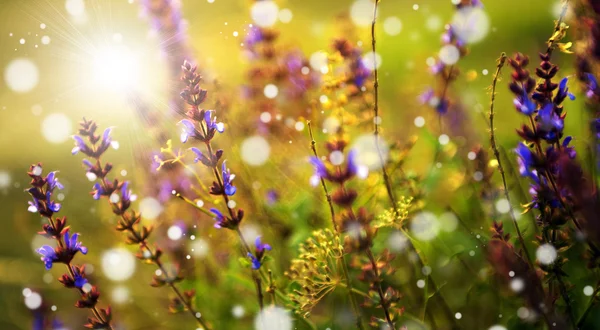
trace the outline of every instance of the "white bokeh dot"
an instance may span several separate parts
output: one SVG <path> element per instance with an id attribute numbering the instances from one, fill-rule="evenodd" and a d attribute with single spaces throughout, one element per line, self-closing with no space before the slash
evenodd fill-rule
<path id="1" fill-rule="evenodd" d="M 556 259 L 558 255 L 557 251 L 554 246 L 548 243 L 539 246 L 536 251 L 536 257 L 538 261 L 542 264 L 547 265 L 552 264 Z"/>
<path id="2" fill-rule="evenodd" d="M 350 9 L 350 15 L 352 20 L 354 24 L 358 26 L 365 27 L 369 26 L 372 22 L 373 18 L 373 9 L 374 3 L 370 0 L 356 0 L 352 5 Z"/>
<path id="3" fill-rule="evenodd" d="M 420 212 L 414 216 L 412 221 L 410 223 L 410 230 L 413 235 L 418 239 L 424 241 L 429 241 L 436 237 L 440 229 L 437 217 L 433 213 L 429 212 Z"/>
<path id="4" fill-rule="evenodd" d="M 394 16 L 393 16 L 386 18 L 383 23 L 383 26 L 384 32 L 391 36 L 395 36 L 399 34 L 402 30 L 403 24 L 402 26 L 402 22 L 398 17 Z"/>
<path id="5" fill-rule="evenodd" d="M 255 330 L 292 330 L 293 326 L 293 320 L 289 311 L 281 307 L 275 306 L 271 306 L 263 309 L 256 317 L 254 322 L 254 326 Z"/>
<path id="6" fill-rule="evenodd" d="M 111 295 L 112 301 L 117 304 L 121 304 L 125 303 L 129 300 L 130 296 L 130 292 L 128 288 L 124 286 L 117 286 L 112 290 Z"/>
<path id="7" fill-rule="evenodd" d="M 183 231 L 181 227 L 176 225 L 171 225 L 167 231 L 167 235 L 169 238 L 170 239 L 175 241 L 181 239 L 181 238 L 183 235 Z"/>
<path id="8" fill-rule="evenodd" d="M 385 163 L 388 157 L 388 146 L 380 136 L 378 143 L 379 144 L 379 151 L 377 147 L 375 136 L 371 134 L 367 134 L 358 137 L 354 142 L 351 148 L 357 151 L 356 160 L 359 165 L 367 166 L 370 171 L 373 171 L 381 169 L 382 163 L 381 159 L 383 157 L 383 163 Z M 379 152 L 380 150 L 381 154 L 380 158 Z"/>
<path id="9" fill-rule="evenodd" d="M 265 0 L 261 1 L 257 1 L 252 5 L 251 10 L 251 17 L 255 24 L 261 27 L 270 27 L 274 25 L 279 17 L 279 9 L 277 5 L 274 1 L 270 0 Z"/>
<path id="10" fill-rule="evenodd" d="M 265 86 L 263 91 L 265 96 L 270 99 L 274 99 L 278 94 L 278 87 L 275 85 L 273 84 L 269 84 Z"/>
<path id="11" fill-rule="evenodd" d="M 438 142 L 442 145 L 447 145 L 450 141 L 450 140 L 449 136 L 445 134 L 441 134 L 438 139 Z"/>
<path id="12" fill-rule="evenodd" d="M 283 23 L 288 23 L 292 21 L 293 15 L 292 11 L 289 9 L 285 8 L 280 10 L 278 16 L 279 20 Z"/>
<path id="13" fill-rule="evenodd" d="M 362 60 L 365 67 L 372 71 L 377 68 L 378 70 L 382 63 L 382 61 L 381 57 L 378 53 L 374 53 L 371 51 L 364 54 Z"/>
<path id="14" fill-rule="evenodd" d="M 18 58 L 9 62 L 4 72 L 4 78 L 8 88 L 17 93 L 26 93 L 34 89 L 37 85 L 39 81 L 39 71 L 37 65 L 31 60 L 24 58 Z"/>
<path id="15" fill-rule="evenodd" d="M 32 310 L 35 310 L 39 308 L 42 304 L 42 298 L 40 294 L 36 292 L 31 292 L 29 295 L 25 296 L 25 303 L 26 307 Z"/>
<path id="16" fill-rule="evenodd" d="M 65 8 L 70 15 L 75 16 L 80 16 L 84 14 L 85 12 L 85 2 L 82 0 L 66 0 L 65 3 Z"/>
<path id="17" fill-rule="evenodd" d="M 583 290 L 584 295 L 588 296 L 592 296 L 594 292 L 594 288 L 593 287 L 588 285 L 589 286 L 585 286 Z"/>
<path id="18" fill-rule="evenodd" d="M 241 157 L 244 162 L 249 165 L 254 166 L 260 166 L 266 163 L 269 158 L 270 154 L 270 146 L 267 140 L 264 137 L 256 135 L 248 138 L 243 141 L 241 145 Z"/>
<path id="19" fill-rule="evenodd" d="M 475 43 L 484 39 L 487 35 L 490 28 L 490 24 L 488 16 L 482 8 L 474 7 L 463 7 L 456 12 L 452 20 L 452 26 L 454 31 L 462 41 L 469 43 Z"/>
<path id="20" fill-rule="evenodd" d="M 2 170 L 1 172 L 0 170 L 0 189 L 4 189 L 10 187 L 12 180 L 10 173 L 6 171 Z"/>
<path id="21" fill-rule="evenodd" d="M 139 207 L 141 214 L 144 219 L 153 220 L 157 218 L 163 211 L 163 207 L 160 202 L 156 199 L 151 197 L 146 197 L 140 201 Z"/>
<path id="22" fill-rule="evenodd" d="M 419 128 L 424 126 L 425 124 L 425 119 L 421 116 L 419 116 L 414 119 L 414 125 Z"/>
<path id="23" fill-rule="evenodd" d="M 460 58 L 460 52 L 458 48 L 456 46 L 452 45 L 444 45 L 440 50 L 438 54 L 440 61 L 447 65 L 452 65 L 456 63 L 457 63 Z"/>
<path id="24" fill-rule="evenodd" d="M 55 144 L 62 143 L 70 139 L 73 132 L 72 122 L 70 118 L 65 115 L 61 113 L 49 114 L 51 115 L 46 116 L 42 122 L 41 127 L 42 134 L 46 140 L 50 142 Z"/>
<path id="25" fill-rule="evenodd" d="M 510 204 L 508 200 L 504 198 L 501 198 L 496 202 L 495 207 L 498 212 L 503 214 L 511 212 L 510 211 Z"/>
<path id="26" fill-rule="evenodd" d="M 115 249 L 108 250 L 103 254 L 101 263 L 103 272 L 106 277 L 113 281 L 124 281 L 130 278 L 134 273 L 136 266 L 136 260 L 132 253 L 123 248 L 113 248 Z"/>

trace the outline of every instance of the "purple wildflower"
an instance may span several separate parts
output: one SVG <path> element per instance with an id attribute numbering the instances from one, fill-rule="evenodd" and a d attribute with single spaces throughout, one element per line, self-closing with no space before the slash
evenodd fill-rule
<path id="1" fill-rule="evenodd" d="M 227 169 L 226 165 L 226 161 L 223 161 L 222 166 L 222 173 L 224 190 L 225 194 L 229 196 L 233 196 L 236 192 L 237 188 L 233 186 L 232 182 L 235 177 L 235 175 L 231 173 L 229 169 Z"/>
<path id="2" fill-rule="evenodd" d="M 214 214 L 214 219 L 216 222 L 214 225 L 215 228 L 222 228 L 226 227 L 227 219 L 219 210 L 215 208 L 211 208 L 210 211 L 210 212 Z"/>

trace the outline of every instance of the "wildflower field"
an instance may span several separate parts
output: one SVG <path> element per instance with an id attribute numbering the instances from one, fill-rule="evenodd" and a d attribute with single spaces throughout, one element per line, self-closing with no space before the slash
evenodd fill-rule
<path id="1" fill-rule="evenodd" d="M 182 329 L 329 330 L 346 329 L 419 330 L 600 329 L 600 174 L 600 1 L 591 0 L 0 0 L 0 210 L 0 330 L 27 329 L 43 330 L 92 329 L 121 330 Z"/>

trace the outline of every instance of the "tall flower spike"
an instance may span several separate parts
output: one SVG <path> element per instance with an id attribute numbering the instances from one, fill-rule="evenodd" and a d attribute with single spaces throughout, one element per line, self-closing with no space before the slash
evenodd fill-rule
<path id="1" fill-rule="evenodd" d="M 37 212 L 48 219 L 48 223 L 43 225 L 43 231 L 37 233 L 56 241 L 56 247 L 45 245 L 36 250 L 45 266 L 46 270 L 50 270 L 56 262 L 65 264 L 68 272 L 59 277 L 59 281 L 67 288 L 76 288 L 80 294 L 80 298 L 74 306 L 91 309 L 94 316 L 86 326 L 93 324 L 95 329 L 103 329 L 112 330 L 110 308 L 104 314 L 96 307 L 100 295 L 96 286 L 91 286 L 91 290 L 84 289 L 85 285 L 89 283 L 85 276 L 84 267 L 73 266 L 72 261 L 77 253 L 87 254 L 88 250 L 79 240 L 79 234 L 75 233 L 71 235 L 66 217 L 54 219 L 52 215 L 60 209 L 60 204 L 53 202 L 51 198 L 54 189 L 63 189 L 63 185 L 59 181 L 57 177 L 57 171 L 51 172 L 45 177 L 42 176 L 42 168 L 41 164 L 31 166 L 28 174 L 31 178 L 30 188 L 26 190 L 33 197 L 34 201 L 29 203 L 29 211 Z"/>
<path id="2" fill-rule="evenodd" d="M 219 162 L 222 158 L 224 151 L 213 149 L 211 142 L 217 132 L 224 132 L 224 124 L 217 121 L 214 110 L 199 109 L 200 102 L 196 101 L 205 99 L 207 92 L 200 87 L 201 77 L 189 63 L 185 62 L 182 67 L 183 75 L 182 80 L 187 84 L 180 96 L 191 106 L 186 113 L 188 118 L 182 121 L 186 127 L 182 141 L 187 140 L 187 136 L 191 135 L 191 128 L 194 128 L 194 137 L 204 143 L 206 148 L 203 152 L 196 148 L 190 149 L 195 155 L 195 162 L 201 161 L 214 175 L 213 183 L 208 190 L 209 194 L 222 196 L 228 215 L 224 215 L 220 210 L 214 207 L 209 210 L 215 220 L 214 227 L 230 229 L 237 233 L 245 253 L 252 261 L 252 267 L 256 272 L 260 267 L 260 257 L 253 255 L 239 228 L 244 215 L 243 210 L 234 208 L 229 197 L 235 194 L 237 189 L 232 182 L 235 177 L 226 166 L 226 161 L 222 161 L 221 168 L 219 172 Z M 263 299 L 261 279 L 253 270 L 252 275 L 257 292 L 260 308 L 263 308 Z"/>
<path id="3" fill-rule="evenodd" d="M 93 133 L 97 128 L 96 122 L 84 120 L 79 131 L 80 135 L 87 138 L 89 144 L 96 147 L 90 148 L 91 152 L 84 153 L 94 161 L 83 161 L 87 172 L 95 173 L 93 177 L 96 181 L 93 187 L 92 195 L 94 199 L 98 200 L 105 197 L 112 209 L 113 213 L 119 217 L 116 227 L 117 231 L 127 233 L 126 244 L 138 245 L 139 251 L 137 257 L 147 263 L 154 264 L 164 274 L 168 273 L 161 259 L 162 251 L 158 248 L 153 248 L 147 240 L 152 232 L 152 227 L 140 224 L 141 217 L 140 213 L 130 209 L 132 197 L 129 181 L 111 180 L 107 178 L 112 169 L 111 163 L 102 163 L 101 158 L 112 140 L 110 136 L 111 129 L 105 129 L 102 139 Z M 185 298 L 178 287 L 173 282 L 170 287 L 198 324 L 207 330 L 211 328 L 192 304 L 190 299 Z M 184 132 L 188 135 L 181 135 L 184 140 L 191 136 L 196 137 L 197 131 L 193 130 L 193 123 L 190 128 L 184 121 Z M 84 299 L 80 300 L 80 306 L 86 306 L 96 299 L 92 292 Z M 87 326 L 94 328 L 101 326 L 91 319 Z M 83 252 L 84 248 L 78 244 L 71 245 Z M 176 278 L 181 278 L 178 273 Z M 105 311 L 110 315 L 110 310 Z"/>

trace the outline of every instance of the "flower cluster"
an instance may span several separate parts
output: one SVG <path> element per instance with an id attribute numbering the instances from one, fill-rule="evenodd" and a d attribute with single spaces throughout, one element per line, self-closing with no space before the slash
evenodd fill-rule
<path id="1" fill-rule="evenodd" d="M 101 159 L 111 143 L 111 129 L 107 128 L 101 136 L 95 134 L 98 127 L 94 121 L 89 121 L 85 119 L 80 124 L 79 134 L 73 137 L 76 146 L 73 150 L 73 154 L 80 152 L 88 157 L 83 162 L 87 177 L 97 181 L 93 186 L 91 194 L 95 200 L 106 199 L 111 207 L 113 213 L 119 217 L 115 230 L 127 233 L 126 243 L 138 246 L 137 258 L 147 263 L 155 264 L 160 271 L 154 275 L 152 285 L 154 286 L 169 285 L 177 295 L 173 302 L 172 311 L 174 306 L 184 305 L 186 310 L 190 312 L 198 323 L 206 328 L 208 328 L 203 318 L 199 317 L 192 305 L 192 298 L 194 294 L 187 292 L 181 293 L 174 285 L 184 279 L 178 271 L 174 274 L 169 273 L 163 264 L 161 257 L 163 253 L 161 249 L 150 245 L 148 239 L 154 228 L 141 224 L 141 214 L 130 207 L 136 196 L 131 193 L 128 181 L 122 181 L 117 178 L 111 180 L 107 178 L 113 167 L 111 163 L 103 163 Z"/>
<path id="2" fill-rule="evenodd" d="M 526 68 L 529 62 L 528 58 L 521 54 L 517 54 L 508 61 L 513 68 L 512 81 L 509 86 L 511 90 L 515 95 L 514 103 L 516 110 L 528 118 L 530 124 L 525 124 L 517 132 L 525 142 L 520 142 L 515 151 L 518 157 L 519 171 L 522 176 L 530 178 L 533 183 L 531 190 L 533 200 L 530 206 L 541 210 L 551 210 L 546 216 L 540 215 L 539 222 L 544 225 L 554 224 L 559 225 L 565 222 L 567 217 L 566 210 L 563 206 L 564 192 L 556 183 L 557 179 L 560 174 L 558 162 L 563 156 L 574 159 L 576 155 L 575 150 L 569 146 L 572 137 L 563 137 L 564 121 L 566 114 L 563 110 L 563 102 L 567 97 L 574 99 L 573 95 L 568 91 L 567 78 L 562 79 L 560 83 L 556 85 L 552 80 L 558 71 L 558 67 L 550 62 L 547 54 L 540 54 L 541 61 L 540 66 L 536 70 L 536 74 L 542 81 L 537 85 Z"/>
<path id="3" fill-rule="evenodd" d="M 345 165 L 338 164 L 334 165 L 330 161 L 326 161 L 314 156 L 310 158 L 310 162 L 313 166 L 315 171 L 310 183 L 314 186 L 318 185 L 320 180 L 325 180 L 333 183 L 337 185 L 331 196 L 331 200 L 340 207 L 342 211 L 336 220 L 337 224 L 344 232 L 349 234 L 346 239 L 347 248 L 351 250 L 357 249 L 361 251 L 371 247 L 376 230 L 371 224 L 372 218 L 368 214 L 365 208 L 359 208 L 357 214 L 353 211 L 352 206 L 358 196 L 358 192 L 354 189 L 347 186 L 348 182 L 358 174 L 360 166 L 356 163 L 356 151 L 352 150 L 347 153 L 345 161 Z M 344 158 L 343 152 L 347 143 L 343 140 L 337 140 L 327 144 L 328 151 L 332 154 Z"/>
<path id="4" fill-rule="evenodd" d="M 310 108 L 305 98 L 306 94 L 316 83 L 315 77 L 311 70 L 306 56 L 299 49 L 290 49 L 278 46 L 277 42 L 279 34 L 277 30 L 251 25 L 248 30 L 243 46 L 250 62 L 250 67 L 246 74 L 248 82 L 242 86 L 242 92 L 245 98 L 251 102 L 250 108 L 255 109 L 260 116 L 260 120 L 257 124 L 260 132 L 269 132 L 273 134 L 280 134 L 283 127 L 274 124 L 286 116 L 287 121 L 299 117 L 306 117 Z"/>
<path id="5" fill-rule="evenodd" d="M 327 148 L 330 154 L 326 162 L 314 155 L 310 158 L 310 162 L 314 168 L 314 174 L 310 181 L 314 186 L 320 182 L 325 187 L 325 180 L 335 184 L 336 188 L 328 199 L 339 207 L 340 211 L 333 220 L 336 232 L 345 234 L 344 240 L 345 250 L 349 252 L 359 252 L 364 253 L 368 260 L 366 264 L 359 267 L 366 269 L 369 277 L 376 280 L 370 281 L 369 294 L 376 298 L 377 303 L 384 311 L 385 319 L 374 318 L 373 322 L 378 325 L 385 324 L 390 327 L 394 328 L 393 317 L 402 314 L 402 308 L 396 308 L 396 303 L 400 296 L 398 292 L 392 289 L 387 291 L 383 289 L 381 273 L 372 251 L 373 242 L 378 228 L 373 222 L 373 218 L 364 207 L 360 207 L 355 213 L 353 205 L 359 193 L 348 185 L 350 181 L 358 175 L 366 176 L 366 171 L 361 169 L 356 160 L 356 150 L 350 150 L 345 157 L 343 153 L 348 143 L 338 134 L 338 138 L 332 138 L 327 144 Z M 351 288 L 350 280 L 347 278 L 347 285 Z M 333 205 L 330 206 L 333 211 Z"/>
<path id="6" fill-rule="evenodd" d="M 113 329 L 110 323 L 112 318 L 110 306 L 106 309 L 100 309 L 96 308 L 100 295 L 96 286 L 90 284 L 86 276 L 83 266 L 77 266 L 72 264 L 73 259 L 78 253 L 87 254 L 88 250 L 79 240 L 79 233 L 71 234 L 66 217 L 54 218 L 53 215 L 60 210 L 60 204 L 52 201 L 53 193 L 56 188 L 63 189 L 62 185 L 58 180 L 56 171 L 49 173 L 45 176 L 41 175 L 43 171 L 42 163 L 31 165 L 28 175 L 31 179 L 30 188 L 26 190 L 33 198 L 33 202 L 29 202 L 29 211 L 39 214 L 48 220 L 48 224 L 43 224 L 43 230 L 39 234 L 49 238 L 53 238 L 56 242 L 56 247 L 45 245 L 37 250 L 46 269 L 49 270 L 57 263 L 65 264 L 68 272 L 62 275 L 58 280 L 67 288 L 75 288 L 82 294 L 75 306 L 79 308 L 87 308 L 93 311 L 94 317 L 90 317 L 85 327 L 95 329 Z"/>
<path id="7" fill-rule="evenodd" d="M 288 294 L 292 303 L 295 313 L 302 314 L 305 318 L 309 316 L 311 311 L 326 295 L 334 290 L 342 282 L 340 266 L 340 259 L 343 258 L 343 248 L 339 243 L 338 237 L 332 230 L 326 229 L 314 231 L 304 243 L 300 244 L 299 252 L 296 258 L 292 260 L 290 269 L 284 274 L 300 287 L 292 291 Z"/>
<path id="8" fill-rule="evenodd" d="M 440 114 L 444 114 L 448 112 L 451 104 L 451 100 L 448 94 L 449 85 L 456 79 L 459 73 L 456 63 L 464 56 L 468 53 L 467 42 L 457 31 L 458 28 L 449 23 L 441 38 L 442 44 L 442 48 L 438 57 L 434 62 L 430 64 L 430 71 L 433 76 L 438 78 L 440 89 L 428 88 L 419 98 L 422 103 L 430 106 Z M 456 5 L 457 10 L 467 10 L 477 7 L 482 7 L 481 1 L 475 0 L 461 0 Z"/>
<path id="9" fill-rule="evenodd" d="M 236 195 L 237 189 L 233 183 L 235 176 L 227 166 L 226 161 L 222 159 L 224 153 L 222 149 L 214 150 L 211 143 L 216 134 L 224 132 L 224 124 L 217 121 L 213 110 L 202 109 L 201 105 L 205 101 L 208 91 L 199 87 L 202 79 L 195 66 L 186 61 L 182 66 L 182 79 L 186 86 L 180 95 L 190 107 L 186 113 L 187 119 L 180 121 L 184 128 L 180 141 L 184 143 L 191 137 L 203 143 L 205 147 L 204 152 L 195 146 L 190 148 L 195 157 L 195 163 L 200 162 L 214 174 L 214 180 L 208 192 L 216 196 L 222 196 L 228 211 L 225 214 L 215 207 L 210 209 L 215 222 L 214 227 L 219 228 L 224 228 L 236 231 L 245 249 L 246 255 L 249 259 L 253 270 L 259 270 L 265 251 L 272 249 L 268 244 L 263 244 L 258 237 L 256 244 L 256 250 L 252 252 L 242 235 L 239 226 L 244 216 L 244 210 L 234 208 L 229 197 Z M 255 283 L 258 278 L 254 275 Z"/>

